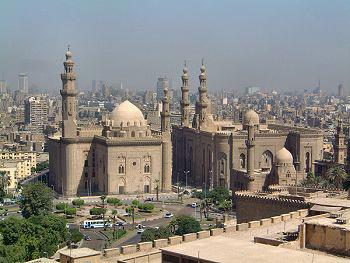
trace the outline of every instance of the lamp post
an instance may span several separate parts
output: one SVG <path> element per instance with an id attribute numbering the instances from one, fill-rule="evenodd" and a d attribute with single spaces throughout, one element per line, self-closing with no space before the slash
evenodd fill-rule
<path id="1" fill-rule="evenodd" d="M 188 183 L 188 173 L 191 171 L 188 170 L 183 172 L 185 173 L 185 183 L 187 189 Z"/>
<path id="2" fill-rule="evenodd" d="M 213 188 L 213 175 L 212 177 L 213 172 L 211 169 L 209 172 L 209 190 L 210 192 Z"/>

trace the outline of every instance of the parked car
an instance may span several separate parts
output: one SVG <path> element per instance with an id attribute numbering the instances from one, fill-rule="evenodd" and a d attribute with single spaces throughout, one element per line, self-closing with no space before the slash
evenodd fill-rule
<path id="1" fill-rule="evenodd" d="M 164 218 L 169 218 L 173 217 L 173 214 L 169 212 L 167 212 L 166 214 L 165 212 Z"/>
<path id="2" fill-rule="evenodd" d="M 87 235 L 85 235 L 84 238 L 84 240 L 89 241 L 91 241 L 91 237 L 90 237 Z"/>
<path id="3" fill-rule="evenodd" d="M 193 202 L 191 205 L 192 208 L 195 208 L 199 205 L 195 202 Z"/>
<path id="4" fill-rule="evenodd" d="M 137 233 L 140 234 L 144 232 L 145 230 L 142 228 L 138 229 L 137 228 Z"/>
<path id="5" fill-rule="evenodd" d="M 127 223 L 123 221 L 119 221 L 114 224 L 117 226 L 125 226 Z"/>

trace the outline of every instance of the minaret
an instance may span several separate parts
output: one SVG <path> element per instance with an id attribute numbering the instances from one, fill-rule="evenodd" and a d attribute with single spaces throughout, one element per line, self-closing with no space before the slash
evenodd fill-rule
<path id="1" fill-rule="evenodd" d="M 345 162 L 346 155 L 345 136 L 343 132 L 343 129 L 342 120 L 339 120 L 337 128 L 337 132 L 335 135 L 334 154 L 334 162 L 340 164 L 344 164 Z"/>
<path id="2" fill-rule="evenodd" d="M 199 102 L 198 100 L 196 104 L 197 116 L 198 114 L 197 119 L 198 123 L 196 128 L 200 130 L 205 124 L 206 117 L 207 113 L 208 103 L 207 93 L 206 78 L 206 69 L 204 65 L 204 61 L 202 59 L 202 65 L 200 69 L 201 72 L 199 76 L 200 85 L 198 89 L 199 93 Z"/>
<path id="3" fill-rule="evenodd" d="M 63 63 L 65 72 L 61 75 L 62 85 L 62 89 L 60 91 L 62 98 L 62 138 L 72 138 L 77 136 L 76 111 L 76 97 L 77 93 L 76 91 L 75 84 L 76 76 L 74 72 L 74 63 L 71 59 L 72 57 L 72 53 L 68 45 L 68 49 L 65 55 L 67 60 Z"/>
<path id="4" fill-rule="evenodd" d="M 188 75 L 188 71 L 186 63 L 186 61 L 185 60 L 185 65 L 183 69 L 182 81 L 182 85 L 181 89 L 182 93 L 181 108 L 181 125 L 185 127 L 189 127 L 189 94 L 188 79 L 189 79 Z"/>
<path id="5" fill-rule="evenodd" d="M 170 101 L 168 91 L 168 89 L 165 85 L 164 92 L 164 96 L 162 100 L 161 124 L 162 140 L 162 191 L 165 192 L 171 191 L 172 164 L 172 146 L 171 142 L 170 123 Z"/>
<path id="6" fill-rule="evenodd" d="M 248 139 L 246 140 L 247 152 L 247 174 L 249 182 L 254 180 L 254 157 L 255 137 L 255 128 L 253 123 L 251 122 L 250 121 L 247 128 L 248 132 Z M 253 189 L 250 189 L 251 185 L 250 183 L 248 186 L 249 191 Z"/>

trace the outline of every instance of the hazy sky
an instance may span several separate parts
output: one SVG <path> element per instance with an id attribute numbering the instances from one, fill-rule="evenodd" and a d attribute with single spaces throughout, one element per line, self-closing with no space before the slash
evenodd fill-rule
<path id="1" fill-rule="evenodd" d="M 0 77 L 4 76 L 13 88 L 17 88 L 17 76 L 19 72 L 29 72 L 29 84 L 36 84 L 40 87 L 59 90 L 61 86 L 59 75 L 64 70 L 62 65 L 67 44 L 70 44 L 79 78 L 79 89 L 90 87 L 92 79 L 123 82 L 124 86 L 137 89 L 146 89 L 155 88 L 158 75 L 165 74 L 174 79 L 174 87 L 179 88 L 181 84 L 180 78 L 184 59 L 188 60 L 192 91 L 197 89 L 200 63 L 203 56 L 207 67 L 208 89 L 213 90 L 237 90 L 249 85 L 258 85 L 267 90 L 299 90 L 315 87 L 320 78 L 322 90 L 335 91 L 339 82 L 343 82 L 346 89 L 350 90 L 350 0 L 255 0 L 230 1 L 216 0 L 209 1 L 183 0 L 132 0 L 118 1 L 58 0 L 54 1 L 0 0 Z"/>

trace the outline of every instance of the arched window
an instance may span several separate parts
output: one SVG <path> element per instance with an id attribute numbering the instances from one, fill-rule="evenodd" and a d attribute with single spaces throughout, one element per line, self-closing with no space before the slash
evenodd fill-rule
<path id="1" fill-rule="evenodd" d="M 131 137 L 135 137 L 135 131 L 132 131 L 131 133 Z"/>
<path id="2" fill-rule="evenodd" d="M 123 165 L 121 164 L 120 163 L 118 170 L 119 174 L 124 174 L 125 173 L 125 169 Z"/>
<path id="3" fill-rule="evenodd" d="M 273 156 L 271 152 L 269 150 L 265 150 L 267 151 L 264 151 L 261 157 L 261 168 L 266 169 L 271 169 L 272 167 L 273 160 Z"/>
<path id="4" fill-rule="evenodd" d="M 310 170 L 310 154 L 308 151 L 305 156 L 305 171 L 307 174 Z"/>
<path id="5" fill-rule="evenodd" d="M 144 169 L 144 173 L 150 173 L 150 168 L 149 164 L 145 164 Z"/>
<path id="6" fill-rule="evenodd" d="M 246 161 L 245 156 L 243 153 L 240 155 L 240 168 L 243 169 L 246 167 L 246 163 L 245 165 Z"/>
<path id="7" fill-rule="evenodd" d="M 291 174 L 289 170 L 286 172 L 286 177 L 289 178 L 291 177 Z"/>

